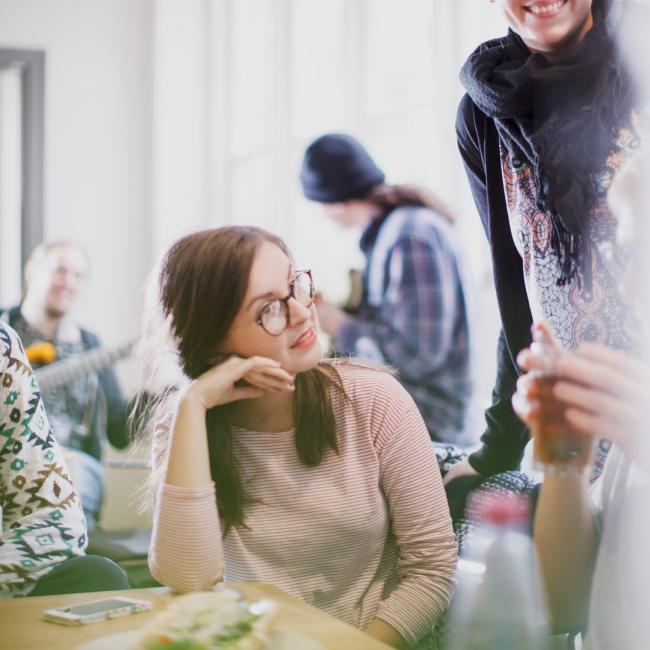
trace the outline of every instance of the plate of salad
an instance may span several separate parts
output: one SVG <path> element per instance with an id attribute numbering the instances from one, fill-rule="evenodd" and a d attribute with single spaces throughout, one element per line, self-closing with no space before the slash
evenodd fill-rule
<path id="1" fill-rule="evenodd" d="M 169 605 L 141 629 L 105 636 L 83 644 L 76 650 L 113 650 L 117 648 L 132 650 L 325 650 L 320 642 L 293 631 L 273 628 L 277 606 L 273 601 L 265 600 L 249 603 L 244 600 L 239 592 L 225 587 L 214 591 L 187 594 L 173 599 Z"/>

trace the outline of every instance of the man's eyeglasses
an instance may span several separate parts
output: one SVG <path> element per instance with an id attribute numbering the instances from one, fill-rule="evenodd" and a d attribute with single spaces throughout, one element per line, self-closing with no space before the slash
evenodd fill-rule
<path id="1" fill-rule="evenodd" d="M 310 307 L 314 301 L 314 284 L 310 270 L 298 270 L 289 286 L 289 293 L 285 298 L 272 300 L 263 307 L 256 321 L 267 333 L 273 336 L 278 336 L 286 330 L 289 324 L 290 315 L 288 301 L 293 298 L 304 307 Z"/>

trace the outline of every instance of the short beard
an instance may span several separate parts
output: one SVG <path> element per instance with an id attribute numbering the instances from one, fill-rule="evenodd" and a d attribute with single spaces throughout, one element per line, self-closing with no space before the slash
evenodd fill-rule
<path id="1" fill-rule="evenodd" d="M 64 317 L 66 313 L 58 309 L 47 306 L 45 309 L 45 313 L 48 318 L 54 320 L 60 320 Z"/>

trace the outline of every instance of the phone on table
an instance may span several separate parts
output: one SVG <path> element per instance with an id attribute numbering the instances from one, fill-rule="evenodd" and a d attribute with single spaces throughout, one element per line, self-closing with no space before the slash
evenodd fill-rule
<path id="1" fill-rule="evenodd" d="M 107 619 L 152 610 L 152 605 L 151 601 L 140 600 L 122 596 L 114 597 L 45 610 L 42 618 L 47 621 L 68 625 L 82 625 Z"/>

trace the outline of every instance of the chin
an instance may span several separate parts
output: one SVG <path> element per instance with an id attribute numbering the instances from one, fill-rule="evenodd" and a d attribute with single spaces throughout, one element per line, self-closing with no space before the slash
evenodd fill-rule
<path id="1" fill-rule="evenodd" d="M 47 315 L 51 318 L 56 319 L 62 319 L 68 312 L 71 306 L 64 305 L 66 306 L 58 305 L 50 305 L 46 310 Z"/>
<path id="2" fill-rule="evenodd" d="M 590 26 L 591 18 L 591 4 L 584 5 L 584 3 L 567 0 L 563 9 L 562 15 L 546 20 L 524 19 L 522 23 L 523 30 L 521 36 L 531 49 L 545 53 L 561 52 L 567 47 L 571 47 L 582 38 Z"/>
<path id="3" fill-rule="evenodd" d="M 547 52 L 551 52 L 561 50 L 565 45 L 573 36 L 572 32 L 564 26 L 559 25 L 546 29 L 540 33 L 533 33 L 530 40 L 536 42 L 538 51 Z"/>
<path id="4" fill-rule="evenodd" d="M 302 372 L 306 372 L 316 367 L 321 361 L 323 357 L 322 351 L 318 345 L 314 345 L 312 350 L 311 350 L 301 359 L 289 359 L 284 367 L 289 373 L 294 375 Z"/>

